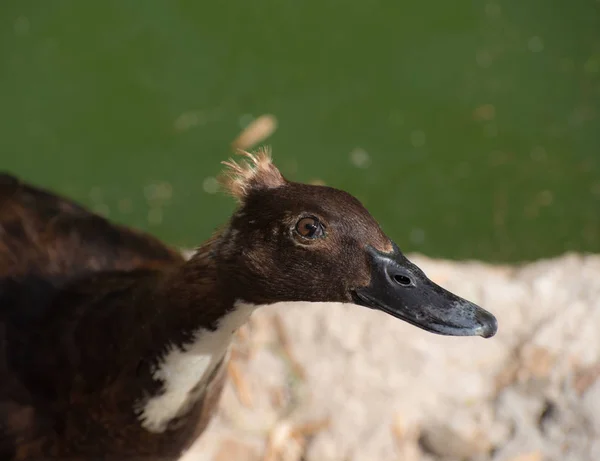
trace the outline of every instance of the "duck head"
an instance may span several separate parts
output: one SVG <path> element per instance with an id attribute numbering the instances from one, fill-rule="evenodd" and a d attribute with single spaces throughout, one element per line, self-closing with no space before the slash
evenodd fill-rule
<path id="1" fill-rule="evenodd" d="M 430 280 L 421 269 L 407 259 L 396 244 L 383 232 L 377 222 L 356 198 L 346 192 L 329 187 L 297 183 L 286 180 L 272 162 L 268 151 L 263 150 L 255 154 L 244 153 L 249 159 L 241 163 L 225 162 L 227 169 L 220 182 L 239 201 L 239 207 L 221 237 L 217 252 L 219 279 L 225 280 L 231 295 L 250 303 L 265 304 L 288 301 L 333 302 L 351 303 L 381 311 L 428 331 L 442 335 L 491 337 L 497 332 L 497 322 L 494 316 L 477 305 L 450 292 Z"/>

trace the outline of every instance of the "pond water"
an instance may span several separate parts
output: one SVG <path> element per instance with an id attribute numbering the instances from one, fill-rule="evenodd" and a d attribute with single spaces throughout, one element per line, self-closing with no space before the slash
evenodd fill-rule
<path id="1" fill-rule="evenodd" d="M 4 0 L 0 18 L 0 168 L 72 197 L 118 221 L 144 228 L 175 245 L 196 246 L 228 218 L 235 204 L 215 191 L 214 178 L 231 152 L 230 143 L 254 117 L 272 113 L 279 127 L 265 142 L 272 146 L 276 163 L 290 180 L 319 180 L 358 196 L 402 249 L 438 257 L 512 261 L 528 260 L 573 251 L 600 252 L 600 1 L 565 2 L 556 0 L 432 1 L 279 0 L 211 2 L 183 1 Z"/>

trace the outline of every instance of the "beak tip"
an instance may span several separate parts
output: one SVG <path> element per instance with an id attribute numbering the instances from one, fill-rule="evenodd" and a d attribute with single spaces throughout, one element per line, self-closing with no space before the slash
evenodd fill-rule
<path id="1" fill-rule="evenodd" d="M 493 337 L 497 333 L 498 327 L 498 323 L 496 318 L 492 314 L 485 312 L 487 314 L 481 323 L 480 336 L 487 339 Z"/>

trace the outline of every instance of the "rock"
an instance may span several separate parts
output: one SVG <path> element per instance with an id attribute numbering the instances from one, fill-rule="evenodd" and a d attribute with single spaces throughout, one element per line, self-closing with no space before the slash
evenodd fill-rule
<path id="1" fill-rule="evenodd" d="M 427 428 L 423 433 L 420 440 L 420 445 L 425 451 L 443 459 L 445 458 L 458 459 L 469 459 L 479 455 L 486 454 L 491 451 L 491 445 L 486 434 L 476 429 L 469 433 L 456 431 L 451 426 L 439 424 Z"/>

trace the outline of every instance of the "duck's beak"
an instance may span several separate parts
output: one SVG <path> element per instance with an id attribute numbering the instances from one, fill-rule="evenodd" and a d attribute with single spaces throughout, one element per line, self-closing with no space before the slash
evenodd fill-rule
<path id="1" fill-rule="evenodd" d="M 481 336 L 485 338 L 492 337 L 497 331 L 497 320 L 493 315 L 480 307 L 444 289 L 428 279 L 422 270 L 408 260 L 394 243 L 394 251 L 390 253 L 382 253 L 370 247 L 367 250 L 372 263 L 370 286 L 356 289 L 354 293 L 355 303 L 383 311 L 423 329 L 437 334 L 457 336 Z"/>

